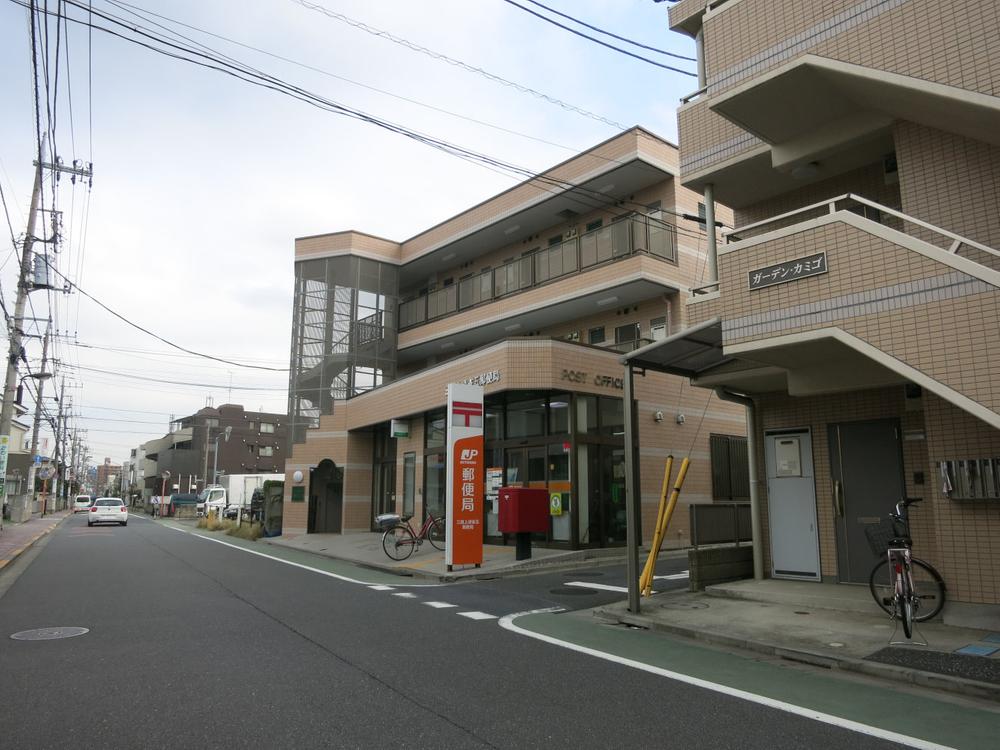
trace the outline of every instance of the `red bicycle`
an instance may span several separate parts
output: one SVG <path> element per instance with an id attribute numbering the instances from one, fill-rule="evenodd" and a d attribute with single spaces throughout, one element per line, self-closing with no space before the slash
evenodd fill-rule
<path id="1" fill-rule="evenodd" d="M 377 517 L 376 521 L 380 527 L 386 529 L 383 535 L 382 542 L 383 548 L 388 557 L 397 561 L 406 559 L 412 554 L 415 548 L 421 545 L 426 538 L 434 548 L 443 551 L 445 547 L 445 519 L 428 514 L 418 533 L 414 531 L 409 522 L 413 515 L 400 516 L 396 514 L 385 514 Z"/>

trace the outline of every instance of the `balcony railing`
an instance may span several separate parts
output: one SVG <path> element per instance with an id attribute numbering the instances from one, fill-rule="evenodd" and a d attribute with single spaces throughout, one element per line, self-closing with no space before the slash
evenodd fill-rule
<path id="1" fill-rule="evenodd" d="M 494 269 L 489 269 L 448 286 L 403 302 L 399 305 L 399 328 L 404 330 L 444 316 L 504 297 L 638 253 L 647 253 L 672 262 L 677 260 L 675 228 L 660 219 L 639 214 L 631 214 L 608 225 L 514 260 Z"/>

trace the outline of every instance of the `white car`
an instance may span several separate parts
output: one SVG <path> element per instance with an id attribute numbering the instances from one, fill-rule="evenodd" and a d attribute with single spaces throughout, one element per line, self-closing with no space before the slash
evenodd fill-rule
<path id="1" fill-rule="evenodd" d="M 93 500 L 89 495 L 76 495 L 74 503 L 74 513 L 83 512 L 88 512 Z"/>
<path id="2" fill-rule="evenodd" d="M 128 516 L 128 511 L 124 502 L 118 498 L 98 498 L 89 509 L 88 516 L 88 527 L 98 523 L 117 523 L 123 526 L 127 526 Z"/>

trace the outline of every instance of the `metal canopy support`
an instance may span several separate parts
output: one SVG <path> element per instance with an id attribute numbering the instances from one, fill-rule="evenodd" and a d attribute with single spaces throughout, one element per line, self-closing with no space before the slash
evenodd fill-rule
<path id="1" fill-rule="evenodd" d="M 626 362 L 623 383 L 624 439 L 625 459 L 625 494 L 627 537 L 627 562 L 628 608 L 631 613 L 636 614 L 640 611 L 639 569 L 639 519 L 637 497 L 638 488 L 635 473 L 635 437 L 633 411 L 634 395 L 633 366 Z"/>

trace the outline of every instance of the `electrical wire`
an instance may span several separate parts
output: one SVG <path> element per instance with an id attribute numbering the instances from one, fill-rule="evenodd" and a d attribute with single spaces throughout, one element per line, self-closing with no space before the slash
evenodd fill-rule
<path id="1" fill-rule="evenodd" d="M 302 0 L 290 0 L 292 2 L 375 36 L 380 37 L 411 50 L 479 75 L 500 84 L 543 100 L 560 107 L 621 130 L 628 129 L 624 125 L 531 88 L 503 78 L 480 68 L 422 46 L 331 10 L 321 5 Z"/>
<path id="2" fill-rule="evenodd" d="M 649 64 L 659 68 L 696 78 L 697 74 L 656 61 L 626 50 L 578 31 L 520 4 L 514 0 L 505 0 L 503 1 L 550 24 L 554 25 L 575 35 L 622 54 Z"/>
<path id="3" fill-rule="evenodd" d="M 597 32 L 646 50 L 688 61 L 697 62 L 696 58 L 691 57 L 653 47 L 616 34 L 578 19 L 534 0 L 525 0 L 533 5 L 543 8 L 549 12 Z"/>

